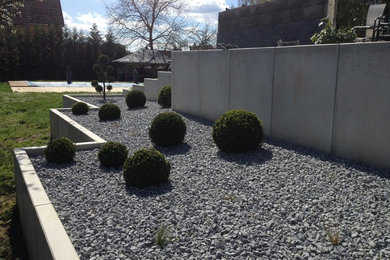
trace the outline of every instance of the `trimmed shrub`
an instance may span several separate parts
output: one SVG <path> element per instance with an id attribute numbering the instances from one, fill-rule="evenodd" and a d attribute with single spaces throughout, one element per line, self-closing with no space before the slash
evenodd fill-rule
<path id="1" fill-rule="evenodd" d="M 70 139 L 63 137 L 55 139 L 54 139 L 49 142 L 46 149 L 44 153 L 45 157 L 48 162 L 57 163 L 61 163 L 63 164 L 72 162 L 75 156 L 76 148 L 76 146 Z"/>
<path id="2" fill-rule="evenodd" d="M 74 104 L 73 103 L 71 110 L 72 108 L 72 113 L 75 115 L 85 115 L 87 114 L 89 110 L 89 106 L 86 103 L 82 102 L 78 102 Z"/>
<path id="3" fill-rule="evenodd" d="M 110 141 L 106 143 L 99 149 L 98 156 L 100 162 L 102 166 L 109 167 L 113 167 L 118 168 L 122 166 L 128 155 L 128 151 L 125 145 L 122 144 L 117 142 L 111 141 Z"/>
<path id="4" fill-rule="evenodd" d="M 145 94 L 141 91 L 137 90 L 131 90 L 126 96 L 126 103 L 129 109 L 135 108 L 144 107 L 144 106 L 146 102 L 146 98 Z"/>
<path id="5" fill-rule="evenodd" d="M 100 83 L 96 80 L 92 80 L 91 82 L 91 86 L 95 87 L 96 88 L 99 84 Z"/>
<path id="6" fill-rule="evenodd" d="M 264 133 L 261 121 L 254 113 L 242 110 L 232 110 L 223 114 L 215 123 L 213 127 L 212 134 L 213 139 L 218 148 L 224 152 L 230 153 L 243 152 L 256 149 L 264 138 Z"/>
<path id="7" fill-rule="evenodd" d="M 171 167 L 169 162 L 164 158 L 166 157 L 154 148 L 150 148 L 148 149 L 141 149 L 137 151 L 125 161 L 123 168 L 123 173 L 124 179 L 127 185 L 142 188 L 150 186 L 157 185 L 161 183 L 167 182 L 169 177 Z"/>
<path id="8" fill-rule="evenodd" d="M 149 130 L 149 136 L 152 142 L 160 146 L 173 146 L 178 144 L 183 141 L 186 133 L 186 125 L 181 116 L 174 112 L 164 112 L 157 115 L 152 121 L 151 126 Z"/>
<path id="9" fill-rule="evenodd" d="M 171 85 L 165 85 L 160 91 L 158 97 L 158 104 L 162 106 L 163 108 L 167 108 L 171 107 Z"/>
<path id="10" fill-rule="evenodd" d="M 121 114 L 120 108 L 116 105 L 111 103 L 107 103 L 100 107 L 100 108 L 98 112 L 99 119 L 103 121 L 106 120 L 115 120 L 120 118 Z"/>

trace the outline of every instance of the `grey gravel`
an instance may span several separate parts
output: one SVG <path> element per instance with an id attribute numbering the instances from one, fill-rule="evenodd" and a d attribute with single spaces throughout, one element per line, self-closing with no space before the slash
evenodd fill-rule
<path id="1" fill-rule="evenodd" d="M 383 171 L 273 139 L 268 138 L 256 151 L 240 154 L 226 154 L 219 152 L 211 138 L 212 122 L 196 117 L 182 114 L 187 126 L 187 134 L 184 143 L 172 149 L 160 148 L 172 165 L 169 183 L 145 189 L 127 188 L 122 177 L 122 169 L 106 169 L 99 166 L 97 150 L 77 152 L 75 162 L 64 166 L 47 163 L 42 156 L 30 158 L 81 259 L 390 259 L 390 175 L 388 171 Z M 105 139 L 119 141 L 125 144 L 131 153 L 138 149 L 152 146 L 148 136 L 148 128 L 153 117 L 164 110 L 155 103 L 148 101 L 144 109 L 128 110 L 123 98 L 109 97 L 110 101 L 120 105 L 122 112 L 122 119 L 110 122 L 99 122 L 96 110 L 85 116 L 67 115 Z M 163 249 L 153 243 L 157 231 L 164 225 L 168 226 L 169 239 Z M 101 105 L 100 99 L 83 98 L 88 102 Z M 339 241 L 337 245 L 332 245 L 329 239 L 338 235 Z"/>

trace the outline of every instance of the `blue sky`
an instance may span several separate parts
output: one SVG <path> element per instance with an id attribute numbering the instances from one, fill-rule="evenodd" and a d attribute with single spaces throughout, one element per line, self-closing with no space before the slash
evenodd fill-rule
<path id="1" fill-rule="evenodd" d="M 109 25 L 109 22 L 106 16 L 104 1 L 109 4 L 116 0 L 60 0 L 61 2 L 63 12 L 66 25 L 71 28 L 76 27 L 87 32 L 93 23 L 97 24 L 100 31 L 104 33 Z M 237 5 L 237 0 L 200 0 L 196 1 L 190 0 L 184 0 L 187 4 L 185 15 L 189 22 L 198 23 L 207 22 L 211 24 L 217 25 L 218 13 L 219 12 L 232 5 Z"/>

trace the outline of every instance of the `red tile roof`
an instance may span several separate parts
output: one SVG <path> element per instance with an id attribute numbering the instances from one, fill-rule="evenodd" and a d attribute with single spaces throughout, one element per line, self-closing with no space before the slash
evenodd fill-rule
<path id="1" fill-rule="evenodd" d="M 21 17 L 16 20 L 14 24 L 21 25 L 27 25 L 46 24 L 50 24 L 64 26 L 64 22 L 60 0 L 24 0 L 24 6 Z"/>

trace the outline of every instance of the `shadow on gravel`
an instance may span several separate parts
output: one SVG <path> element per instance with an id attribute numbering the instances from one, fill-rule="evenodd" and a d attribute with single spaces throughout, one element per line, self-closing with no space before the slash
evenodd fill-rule
<path id="1" fill-rule="evenodd" d="M 190 146 L 189 144 L 184 142 L 174 147 L 167 147 L 155 146 L 155 148 L 166 156 L 169 155 L 175 155 L 184 154 L 188 153 L 191 148 L 191 144 Z"/>
<path id="2" fill-rule="evenodd" d="M 144 106 L 144 107 L 129 108 L 126 109 L 129 111 L 134 111 L 148 109 L 148 106 Z"/>
<path id="3" fill-rule="evenodd" d="M 180 112 L 174 111 L 176 112 L 183 116 L 185 118 L 189 120 L 191 120 L 203 125 L 209 126 L 213 126 L 214 122 L 210 120 L 204 118 L 198 117 L 200 116 L 195 116 L 188 114 Z"/>
<path id="4" fill-rule="evenodd" d="M 270 150 L 260 147 L 259 148 L 253 151 L 251 151 L 243 153 L 225 153 L 220 151 L 217 153 L 220 158 L 227 161 L 232 162 L 233 162 L 244 165 L 262 164 L 272 159 L 273 155 L 273 154 Z"/>
<path id="5" fill-rule="evenodd" d="M 289 150 L 304 156 L 309 156 L 321 160 L 325 162 L 337 164 L 342 166 L 346 168 L 351 168 L 351 169 L 364 172 L 370 175 L 374 175 L 383 178 L 390 179 L 390 170 L 376 168 L 372 166 L 359 162 L 349 160 L 330 154 L 318 151 L 312 148 L 305 147 L 303 146 L 285 142 L 285 141 L 279 139 L 267 137 L 265 142 L 271 145 L 280 147 L 284 149 Z"/>
<path id="6" fill-rule="evenodd" d="M 153 197 L 158 196 L 163 194 L 168 193 L 172 191 L 173 187 L 170 181 L 169 179 L 169 181 L 163 184 L 157 185 L 158 186 L 153 186 L 142 189 L 134 187 L 126 187 L 126 191 L 128 195 L 135 195 L 138 197 Z"/>

